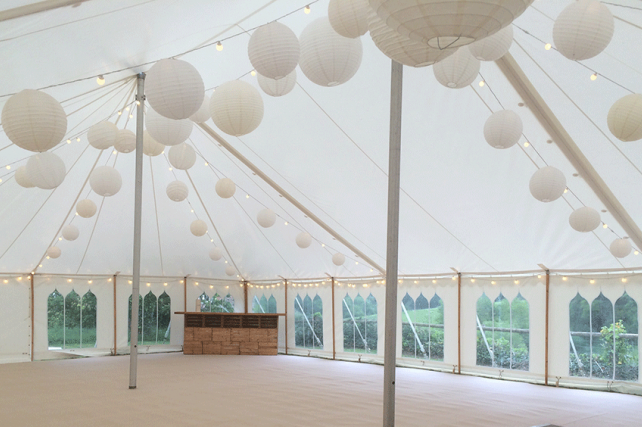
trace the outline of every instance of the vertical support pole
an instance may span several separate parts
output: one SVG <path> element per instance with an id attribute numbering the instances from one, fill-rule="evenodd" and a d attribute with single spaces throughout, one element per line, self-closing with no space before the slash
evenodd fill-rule
<path id="1" fill-rule="evenodd" d="M 244 293 L 244 313 L 248 314 L 248 283 L 247 281 L 243 281 Z"/>
<path id="2" fill-rule="evenodd" d="M 130 370 L 129 389 L 135 389 L 137 377 L 138 325 L 140 270 L 141 230 L 142 190 L 143 144 L 144 106 L 145 97 L 144 96 L 144 85 L 145 73 L 139 73 L 137 79 L 137 92 L 136 96 L 137 106 L 136 139 L 135 203 L 134 212 L 134 234 L 133 263 L 132 304 L 131 320 L 130 363 Z"/>
<path id="3" fill-rule="evenodd" d="M 549 343 L 549 301 L 550 279 L 550 270 L 546 269 L 546 283 L 545 287 L 546 291 L 545 312 L 545 385 L 548 385 L 549 353 L 548 347 Z"/>
<path id="4" fill-rule="evenodd" d="M 331 277 L 331 281 L 332 301 L 332 332 L 333 354 L 333 360 L 336 360 L 336 345 L 335 322 L 335 282 L 334 277 Z"/>
<path id="5" fill-rule="evenodd" d="M 288 283 L 287 279 L 284 279 L 285 293 L 285 353 L 287 356 L 288 352 L 288 300 L 287 295 L 288 287 Z"/>
<path id="6" fill-rule="evenodd" d="M 185 276 L 183 280 L 184 288 L 184 311 L 187 312 L 187 282 L 188 276 Z"/>
<path id="7" fill-rule="evenodd" d="M 393 427 L 395 423 L 396 335 L 397 311 L 398 243 L 399 219 L 400 165 L 401 149 L 401 120 L 402 98 L 402 83 L 403 65 L 393 60 L 391 68 L 391 83 L 389 161 L 387 241 L 386 270 L 385 338 L 384 367 L 383 427 Z"/>
<path id="8" fill-rule="evenodd" d="M 458 327 L 458 374 L 461 374 L 461 274 L 462 273 L 458 272 Z"/>
<path id="9" fill-rule="evenodd" d="M 117 286 L 116 282 L 117 280 L 117 276 L 115 273 L 113 276 L 113 313 L 114 331 L 113 336 L 114 344 L 114 348 L 113 355 L 116 356 L 117 354 Z"/>
<path id="10" fill-rule="evenodd" d="M 35 301 L 34 294 L 35 294 L 34 289 L 34 276 L 35 275 L 31 274 L 30 287 L 30 294 L 31 302 L 30 300 L 31 316 L 31 339 L 30 356 L 30 360 L 33 361 L 34 359 L 34 339 L 35 331 L 34 306 Z"/>

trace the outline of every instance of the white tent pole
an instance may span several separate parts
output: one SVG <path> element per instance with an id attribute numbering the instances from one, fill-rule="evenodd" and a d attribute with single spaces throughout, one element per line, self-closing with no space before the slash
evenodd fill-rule
<path id="1" fill-rule="evenodd" d="M 400 182 L 401 130 L 402 84 L 403 65 L 393 60 L 391 70 L 390 132 L 389 138 L 388 203 L 386 279 L 385 322 L 384 382 L 383 404 L 383 427 L 391 427 L 395 426 L 395 388 L 397 305 L 398 250 Z"/>
<path id="2" fill-rule="evenodd" d="M 89 0 L 46 0 L 40 2 L 5 10 L 0 12 L 0 22 L 13 19 L 38 13 L 63 7 L 79 4 Z"/>
<path id="3" fill-rule="evenodd" d="M 138 326 L 140 267 L 141 235 L 142 186 L 143 151 L 144 95 L 144 85 L 145 73 L 139 73 L 137 79 L 137 92 L 136 96 L 137 106 L 136 139 L 135 205 L 134 220 L 133 274 L 132 291 L 132 300 L 130 334 L 130 370 L 129 389 L 136 389 L 137 371 L 137 356 Z"/>

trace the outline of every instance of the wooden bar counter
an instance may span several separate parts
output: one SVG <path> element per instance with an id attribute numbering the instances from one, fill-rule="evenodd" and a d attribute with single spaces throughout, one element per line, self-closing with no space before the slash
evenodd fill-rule
<path id="1" fill-rule="evenodd" d="M 174 312 L 185 315 L 183 353 L 187 355 L 205 354 L 216 355 L 277 355 L 278 335 L 278 317 L 285 314 L 229 313 L 187 312 Z"/>

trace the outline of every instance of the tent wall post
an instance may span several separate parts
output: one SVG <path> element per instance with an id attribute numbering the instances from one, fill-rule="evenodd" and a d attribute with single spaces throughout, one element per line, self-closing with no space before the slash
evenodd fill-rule
<path id="1" fill-rule="evenodd" d="M 389 161 L 387 239 L 386 272 L 385 331 L 383 419 L 383 427 L 391 427 L 395 426 L 395 407 L 396 347 L 398 258 L 399 210 L 400 176 L 401 135 L 402 83 L 403 65 L 393 60 L 391 68 L 390 134 Z"/>
<path id="2" fill-rule="evenodd" d="M 34 337 L 35 333 L 34 328 L 35 328 L 34 309 L 34 302 L 35 304 L 34 296 L 35 292 L 34 291 L 34 274 L 30 274 L 30 299 L 31 297 L 30 306 L 31 328 L 31 338 L 30 357 L 30 361 L 34 361 Z"/>
<path id="3" fill-rule="evenodd" d="M 187 282 L 188 276 L 185 276 L 183 280 L 184 288 L 184 311 L 187 312 Z"/>
<path id="4" fill-rule="evenodd" d="M 287 279 L 284 279 L 285 295 L 285 311 L 284 309 L 285 315 L 285 353 L 287 356 L 288 352 L 288 300 L 287 296 L 288 290 L 288 283 Z"/>
<path id="5" fill-rule="evenodd" d="M 545 309 L 545 385 L 548 385 L 549 355 L 549 348 L 548 350 L 549 342 L 549 306 L 550 274 L 550 270 L 546 270 L 546 281 L 545 290 L 546 294 Z"/>
<path id="6" fill-rule="evenodd" d="M 458 374 L 461 374 L 461 274 L 462 273 L 458 272 L 458 313 L 458 364 L 457 366 Z"/>
<path id="7" fill-rule="evenodd" d="M 113 331 L 114 346 L 113 355 L 116 356 L 117 354 L 117 282 L 117 276 L 115 273 L 113 276 L 113 315 L 114 333 Z"/>
<path id="8" fill-rule="evenodd" d="M 335 319 L 335 282 L 334 277 L 331 277 L 331 288 L 332 310 L 332 321 L 333 353 L 333 360 L 337 359 L 336 358 L 336 346 Z"/>
<path id="9" fill-rule="evenodd" d="M 248 313 L 248 282 L 243 280 L 242 285 L 244 288 L 244 313 Z"/>

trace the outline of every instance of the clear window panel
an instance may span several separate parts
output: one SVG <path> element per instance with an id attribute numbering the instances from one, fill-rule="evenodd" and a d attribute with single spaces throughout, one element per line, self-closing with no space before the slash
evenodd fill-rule
<path id="1" fill-rule="evenodd" d="M 277 302 L 274 296 L 272 294 L 268 300 L 268 313 L 277 313 Z"/>
<path id="2" fill-rule="evenodd" d="M 625 292 L 616 302 L 614 307 L 616 323 L 607 332 L 607 339 L 612 337 L 614 342 L 615 356 L 615 379 L 625 381 L 638 381 L 639 362 L 638 343 L 638 310 L 637 303 Z"/>
<path id="3" fill-rule="evenodd" d="M 55 290 L 49 296 L 47 301 L 48 317 L 48 345 L 49 349 L 59 349 L 63 348 L 64 342 L 64 298 L 61 293 Z"/>
<path id="4" fill-rule="evenodd" d="M 511 304 L 511 369 L 529 371 L 529 305 L 525 298 L 519 293 Z"/>
<path id="5" fill-rule="evenodd" d="M 613 334 L 608 331 L 612 331 L 614 326 L 614 317 L 613 306 L 610 300 L 601 293 L 591 304 L 591 336 L 592 340 L 591 347 L 592 359 L 591 357 L 592 373 L 593 378 L 601 378 L 612 379 L 614 375 L 613 352 Z"/>
<path id="6" fill-rule="evenodd" d="M 415 303 L 412 297 L 411 298 L 407 292 L 401 302 L 402 306 L 402 357 L 416 357 L 416 341 L 410 321 L 414 321 L 413 317 L 415 308 Z"/>
<path id="7" fill-rule="evenodd" d="M 82 317 L 81 340 L 80 347 L 91 348 L 95 347 L 97 342 L 96 333 L 97 311 L 97 297 L 89 290 L 82 298 Z"/>
<path id="8" fill-rule="evenodd" d="M 436 293 L 430 301 L 430 314 L 429 318 L 430 328 L 430 340 L 429 349 L 430 359 L 433 360 L 443 361 L 444 355 L 444 306 L 443 301 Z"/>
<path id="9" fill-rule="evenodd" d="M 510 307 L 509 301 L 500 293 L 494 302 L 493 313 L 493 328 L 491 332 L 492 340 L 492 344 L 489 343 L 494 355 L 494 366 L 503 369 L 511 369 L 511 330 Z"/>
<path id="10" fill-rule="evenodd" d="M 65 298 L 65 337 L 64 348 L 76 348 L 80 347 L 81 337 L 81 315 L 80 317 L 81 300 L 78 294 L 73 289 Z"/>
<path id="11" fill-rule="evenodd" d="M 150 290 L 143 300 L 143 311 L 142 330 L 143 332 L 142 345 L 155 345 L 157 340 L 158 322 L 157 297 Z"/>
<path id="12" fill-rule="evenodd" d="M 171 299 L 169 295 L 164 291 L 158 299 L 158 327 L 157 344 L 170 344 L 171 320 Z"/>
<path id="13" fill-rule="evenodd" d="M 488 297 L 484 292 L 477 302 L 477 329 L 476 364 L 480 366 L 493 366 L 493 360 L 491 347 L 493 342 L 492 339 L 493 315 L 493 305 Z"/>
<path id="14" fill-rule="evenodd" d="M 590 361 L 591 347 L 590 307 L 586 299 L 578 293 L 571 301 L 569 305 L 570 327 L 570 339 L 569 372 L 570 376 L 590 377 L 591 371 Z"/>
<path id="15" fill-rule="evenodd" d="M 201 312 L 211 312 L 211 301 L 208 295 L 204 292 L 197 298 L 197 302 L 198 301 L 200 300 L 200 304 Z"/>

